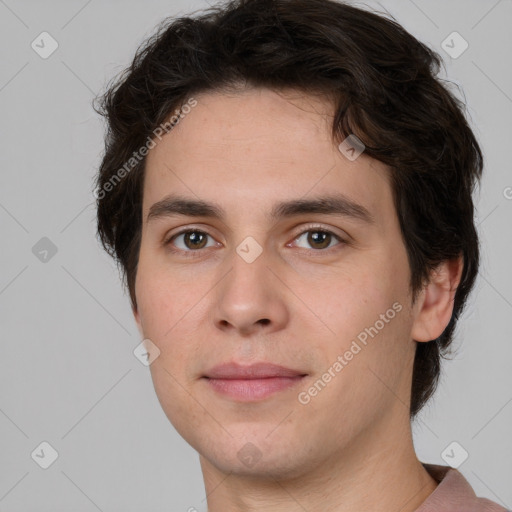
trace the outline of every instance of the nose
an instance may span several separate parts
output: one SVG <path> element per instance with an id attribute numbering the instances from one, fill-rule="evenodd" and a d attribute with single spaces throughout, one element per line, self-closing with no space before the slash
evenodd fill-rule
<path id="1" fill-rule="evenodd" d="M 217 328 L 227 332 L 232 331 L 244 336 L 259 332 L 263 329 L 266 335 L 284 328 L 289 320 L 289 311 L 286 304 L 285 297 L 286 288 L 278 277 L 279 270 L 275 264 L 272 267 L 272 258 L 268 257 L 264 251 L 256 260 L 249 263 L 242 258 L 235 252 L 231 260 L 231 269 L 215 289 L 214 321 Z"/>

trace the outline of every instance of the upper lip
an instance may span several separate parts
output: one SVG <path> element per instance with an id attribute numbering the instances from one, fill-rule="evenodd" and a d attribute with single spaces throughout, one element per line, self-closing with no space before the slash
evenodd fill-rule
<path id="1" fill-rule="evenodd" d="M 293 377 L 306 375 L 304 372 L 265 362 L 255 363 L 247 366 L 243 366 L 234 362 L 219 364 L 208 370 L 204 377 L 218 379 L 252 379 L 278 377 Z"/>

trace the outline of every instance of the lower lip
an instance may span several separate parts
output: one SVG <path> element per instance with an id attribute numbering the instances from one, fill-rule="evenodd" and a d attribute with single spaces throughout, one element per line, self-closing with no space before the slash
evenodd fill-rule
<path id="1" fill-rule="evenodd" d="M 282 391 L 296 385 L 301 382 L 304 376 L 298 376 L 294 377 L 275 377 L 256 379 L 217 379 L 205 378 L 212 388 L 219 393 L 230 397 L 239 401 L 253 401 L 263 399 L 279 391 Z"/>

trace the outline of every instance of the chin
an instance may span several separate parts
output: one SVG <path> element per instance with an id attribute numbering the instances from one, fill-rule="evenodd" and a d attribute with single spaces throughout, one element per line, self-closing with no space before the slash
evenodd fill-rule
<path id="1" fill-rule="evenodd" d="M 306 453 L 299 453 L 296 447 L 278 445 L 274 446 L 271 444 L 261 450 L 252 441 L 240 442 L 230 438 L 225 444 L 212 442 L 207 445 L 211 448 L 214 444 L 215 450 L 203 450 L 194 447 L 200 453 L 201 466 L 206 462 L 212 465 L 225 474 L 232 474 L 254 478 L 284 480 L 289 480 L 301 477 L 311 472 L 315 461 L 309 460 Z"/>

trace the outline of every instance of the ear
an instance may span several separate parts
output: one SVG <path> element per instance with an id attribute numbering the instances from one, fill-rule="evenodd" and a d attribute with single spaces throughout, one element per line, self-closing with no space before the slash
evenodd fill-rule
<path id="1" fill-rule="evenodd" d="M 442 334 L 449 322 L 453 311 L 453 303 L 456 291 L 460 281 L 463 268 L 463 257 L 459 256 L 458 258 L 447 260 L 441 263 L 431 274 L 429 282 L 424 288 L 418 297 L 415 307 L 416 311 L 411 333 L 412 339 L 419 342 L 426 342 L 431 341 L 437 338 Z"/>

